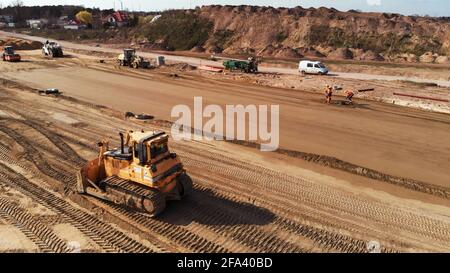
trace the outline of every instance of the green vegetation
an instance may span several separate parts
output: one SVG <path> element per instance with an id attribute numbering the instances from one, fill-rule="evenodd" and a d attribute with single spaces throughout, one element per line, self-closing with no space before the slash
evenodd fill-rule
<path id="1" fill-rule="evenodd" d="M 230 41 L 234 34 L 234 32 L 230 30 L 217 30 L 213 35 L 213 44 L 221 50 L 219 51 L 223 51 L 228 45 Z"/>
<path id="2" fill-rule="evenodd" d="M 280 32 L 276 35 L 275 40 L 277 43 L 281 43 L 288 38 L 288 34 L 287 34 L 284 32 Z"/>
<path id="3" fill-rule="evenodd" d="M 438 41 L 431 38 L 427 38 L 423 39 L 418 43 L 413 42 L 413 36 L 409 35 L 398 35 L 394 33 L 380 34 L 373 32 L 346 33 L 343 29 L 334 27 L 330 28 L 327 26 L 312 26 L 306 37 L 308 44 L 313 46 L 320 45 L 330 46 L 336 48 L 346 47 L 353 48 L 360 48 L 366 50 L 371 50 L 377 53 L 385 53 L 389 54 L 402 53 L 412 53 L 419 56 L 429 51 L 440 53 L 442 49 L 442 44 Z"/>
<path id="4" fill-rule="evenodd" d="M 94 40 L 98 42 L 104 42 L 112 39 L 113 41 L 118 43 L 123 42 L 128 42 L 129 38 L 128 31 L 127 27 L 122 29 L 106 29 L 108 30 L 100 29 L 71 30 L 59 29 L 28 29 L 23 33 L 36 36 L 42 36 L 57 40 L 75 41 L 86 40 Z"/>
<path id="5" fill-rule="evenodd" d="M 155 23 L 148 24 L 142 27 L 142 35 L 148 38 L 151 43 L 153 43 L 159 40 L 163 40 L 166 48 L 176 50 L 188 50 L 196 46 L 203 46 L 207 40 L 213 28 L 213 24 L 207 19 L 201 17 L 197 14 L 178 10 L 168 11 L 163 13 L 161 18 L 154 22 Z"/>

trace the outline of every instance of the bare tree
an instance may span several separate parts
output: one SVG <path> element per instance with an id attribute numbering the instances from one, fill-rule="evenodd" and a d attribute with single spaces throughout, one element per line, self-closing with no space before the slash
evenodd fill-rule
<path id="1" fill-rule="evenodd" d="M 10 4 L 9 6 L 14 7 L 22 7 L 24 5 L 23 1 L 19 0 L 13 0 Z"/>
<path id="2" fill-rule="evenodd" d="M 10 5 L 8 6 L 13 7 L 13 12 L 14 20 L 15 22 L 19 22 L 22 21 L 22 15 L 20 11 L 24 4 L 23 1 L 19 0 L 13 0 L 10 4 Z"/>

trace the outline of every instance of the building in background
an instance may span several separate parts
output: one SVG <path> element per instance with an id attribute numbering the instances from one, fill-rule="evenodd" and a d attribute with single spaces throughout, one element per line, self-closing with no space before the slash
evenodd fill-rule
<path id="1" fill-rule="evenodd" d="M 103 24 L 112 27 L 124 27 L 129 26 L 129 21 L 130 19 L 128 13 L 126 13 L 122 11 L 117 11 L 113 13 L 106 16 L 102 18 Z"/>

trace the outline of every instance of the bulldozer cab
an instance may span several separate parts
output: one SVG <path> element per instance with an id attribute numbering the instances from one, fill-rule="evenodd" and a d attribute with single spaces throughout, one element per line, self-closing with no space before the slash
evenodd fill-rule
<path id="1" fill-rule="evenodd" d="M 4 50 L 5 54 L 9 55 L 13 55 L 14 54 L 14 50 L 12 46 L 7 46 L 3 48 L 5 49 Z"/>
<path id="2" fill-rule="evenodd" d="M 133 162 L 142 166 L 153 164 L 162 158 L 169 154 L 168 143 L 168 135 L 163 132 L 129 132 L 127 135 L 127 142 L 132 144 L 131 148 L 133 156 Z"/>
<path id="3" fill-rule="evenodd" d="M 134 49 L 124 49 L 124 59 L 125 61 L 129 61 L 135 56 L 136 50 Z"/>

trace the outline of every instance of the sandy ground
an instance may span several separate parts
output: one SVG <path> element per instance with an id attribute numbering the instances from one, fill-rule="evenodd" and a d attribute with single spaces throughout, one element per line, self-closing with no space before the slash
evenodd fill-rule
<path id="1" fill-rule="evenodd" d="M 377 74 L 378 70 L 365 70 L 367 73 L 358 73 L 353 70 L 351 72 L 340 71 L 332 72 L 335 76 L 343 79 L 364 80 L 398 81 L 406 81 L 434 83 L 446 87 L 450 87 L 450 80 L 448 74 L 444 70 L 449 70 L 449 66 L 445 66 L 441 73 L 422 73 L 419 77 L 417 74 L 405 73 L 399 75 L 395 74 L 389 75 Z M 204 65 L 221 66 L 223 61 L 213 61 L 207 60 L 193 56 L 183 56 L 159 53 L 141 52 L 140 55 L 147 58 L 154 58 L 158 56 L 164 56 L 168 61 L 177 62 L 188 63 L 195 66 Z M 110 53 L 118 54 L 124 51 L 121 49 L 83 44 L 74 43 L 66 41 L 57 41 L 65 48 L 80 50 L 91 51 L 99 53 L 112 54 Z M 298 69 L 285 67 L 273 66 L 266 64 L 260 67 L 260 72 L 285 74 L 292 75 L 298 75 L 299 73 Z M 47 38 L 32 36 L 23 34 L 0 31 L 0 37 L 11 37 L 25 39 L 33 41 L 45 42 Z"/>
<path id="2" fill-rule="evenodd" d="M 205 104 L 217 104 L 223 106 L 227 104 L 261 105 L 274 104 L 280 105 L 280 146 L 285 149 L 335 157 L 342 160 L 391 175 L 414 179 L 437 185 L 448 186 L 450 171 L 448 167 L 450 144 L 450 133 L 447 115 L 420 111 L 381 103 L 358 100 L 354 106 L 348 107 L 341 105 L 337 99 L 333 105 L 324 105 L 322 95 L 295 90 L 258 86 L 244 81 L 236 82 L 233 78 L 223 80 L 220 76 L 204 77 L 202 73 L 192 72 L 179 73 L 178 79 L 169 76 L 175 72 L 169 68 L 158 70 L 136 71 L 118 68 L 110 63 L 101 64 L 93 60 L 72 57 L 48 61 L 39 56 L 35 56 L 36 63 L 45 62 L 41 69 L 29 69 L 3 73 L 3 77 L 23 82 L 40 89 L 58 88 L 68 95 L 97 104 L 105 105 L 124 112 L 128 111 L 150 113 L 159 119 L 176 121 L 170 116 L 172 107 L 179 104 L 193 106 L 193 96 L 202 96 Z M 50 68 L 50 63 L 56 67 Z M 10 65 L 4 64 L 10 69 Z"/>
<path id="3" fill-rule="evenodd" d="M 379 241 L 382 252 L 448 252 L 450 239 L 449 180 L 450 129 L 448 115 L 421 111 L 372 101 L 358 100 L 352 108 L 337 104 L 324 106 L 322 95 L 296 90 L 260 86 L 243 81 L 204 75 L 195 71 L 182 73 L 173 68 L 139 71 L 117 68 L 109 63 L 101 64 L 94 58 L 85 58 L 81 55 L 55 60 L 43 58 L 34 53 L 24 52 L 27 62 L 16 64 L 0 63 L 2 82 L 0 97 L 0 190 L 5 192 L 0 199 L 0 233 L 13 239 L 0 242 L 0 251 L 32 251 L 64 252 L 80 246 L 81 251 L 112 252 L 225 252 L 367 252 L 368 241 Z M 170 109 L 176 104 L 192 104 L 194 95 L 204 96 L 204 104 L 279 104 L 281 108 L 281 150 L 275 153 L 263 153 L 254 148 L 221 141 L 171 141 L 172 149 L 180 156 L 194 182 L 195 193 L 186 200 L 171 203 L 163 215 L 155 219 L 85 196 L 74 193 L 75 170 L 97 154 L 95 143 L 102 138 L 118 139 L 117 132 L 125 129 L 171 130 L 164 120 L 170 120 Z M 157 120 L 144 123 L 123 118 L 123 111 L 146 112 L 156 116 Z M 34 88 L 58 87 L 64 94 L 58 97 L 39 95 Z"/>

